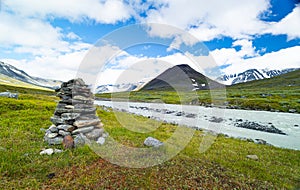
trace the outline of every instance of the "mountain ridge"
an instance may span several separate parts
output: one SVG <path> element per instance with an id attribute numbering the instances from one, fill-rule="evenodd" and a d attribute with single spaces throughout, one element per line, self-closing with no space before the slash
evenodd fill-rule
<path id="1" fill-rule="evenodd" d="M 10 77 L 11 78 L 15 80 L 13 81 L 18 83 L 18 81 L 24 82 L 21 84 L 25 83 L 41 87 L 51 89 L 55 89 L 59 87 L 62 82 L 62 81 L 57 80 L 40 78 L 41 77 L 35 77 L 31 76 L 24 71 L 17 68 L 9 64 L 0 61 L 0 74 L 8 78 L 8 82 Z"/>
<path id="2" fill-rule="evenodd" d="M 221 83 L 227 85 L 232 85 L 240 83 L 243 83 L 251 81 L 264 79 L 269 78 L 270 78 L 284 74 L 285 74 L 296 70 L 300 68 L 289 68 L 281 70 L 277 70 L 275 69 L 271 70 L 267 69 L 257 69 L 253 68 L 255 69 L 249 69 L 245 71 L 239 73 L 229 74 L 225 74 L 217 78 L 216 80 Z"/>

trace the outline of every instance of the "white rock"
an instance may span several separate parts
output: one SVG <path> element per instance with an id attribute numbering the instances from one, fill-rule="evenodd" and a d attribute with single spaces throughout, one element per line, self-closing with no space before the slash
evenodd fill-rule
<path id="1" fill-rule="evenodd" d="M 147 137 L 144 142 L 144 145 L 151 147 L 159 147 L 163 145 L 164 143 L 152 137 Z"/>
<path id="2" fill-rule="evenodd" d="M 49 149 L 42 150 L 40 153 L 40 155 L 51 155 L 55 153 L 59 153 L 64 152 L 62 150 L 49 148 Z"/>
<path id="3" fill-rule="evenodd" d="M 246 157 L 253 160 L 258 160 L 259 159 L 257 155 L 247 155 Z"/>
<path id="4" fill-rule="evenodd" d="M 52 155 L 54 152 L 55 151 L 51 148 L 47 149 L 46 149 L 40 152 L 40 155 Z"/>
<path id="5" fill-rule="evenodd" d="M 74 109 L 75 107 L 71 105 L 66 105 L 65 108 L 68 109 Z"/>
<path id="6" fill-rule="evenodd" d="M 105 138 L 103 137 L 99 137 L 96 143 L 102 145 L 105 143 Z"/>
<path id="7" fill-rule="evenodd" d="M 54 153 L 62 153 L 64 151 L 59 149 L 54 149 Z"/>

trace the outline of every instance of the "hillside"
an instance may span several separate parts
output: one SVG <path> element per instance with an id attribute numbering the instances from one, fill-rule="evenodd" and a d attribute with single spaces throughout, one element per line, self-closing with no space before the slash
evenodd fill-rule
<path id="1" fill-rule="evenodd" d="M 168 69 L 158 76 L 146 84 L 141 90 L 141 91 L 146 90 L 163 90 L 168 91 L 172 90 L 187 91 L 202 90 L 209 89 L 213 89 L 222 87 L 223 85 L 219 83 L 208 78 L 207 77 L 191 68 L 189 65 L 184 64 L 182 65 L 177 65 L 173 67 Z"/>

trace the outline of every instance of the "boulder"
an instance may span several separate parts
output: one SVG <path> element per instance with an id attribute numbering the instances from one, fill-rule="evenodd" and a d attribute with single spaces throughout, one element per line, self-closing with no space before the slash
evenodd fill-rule
<path id="1" fill-rule="evenodd" d="M 11 98 L 18 99 L 18 94 L 16 93 L 5 92 L 1 92 L 0 95 L 0 97 L 6 97 Z"/>
<path id="2" fill-rule="evenodd" d="M 98 128 L 96 129 L 95 129 L 90 132 L 85 134 L 86 137 L 91 140 L 97 140 L 101 135 L 102 137 L 102 135 L 104 131 L 104 129 L 102 128 Z"/>
<path id="3" fill-rule="evenodd" d="M 152 137 L 147 137 L 144 142 L 144 145 L 151 147 L 159 147 L 163 145 L 164 145 L 164 143 Z"/>
<path id="4" fill-rule="evenodd" d="M 247 155 L 246 158 L 254 160 L 259 160 L 258 156 L 256 155 Z"/>

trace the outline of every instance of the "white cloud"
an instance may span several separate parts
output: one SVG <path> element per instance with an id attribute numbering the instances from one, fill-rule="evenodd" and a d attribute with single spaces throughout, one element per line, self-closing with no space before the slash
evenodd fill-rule
<path id="1" fill-rule="evenodd" d="M 199 1 L 189 0 L 185 1 L 179 0 L 165 1 L 159 1 L 158 4 L 163 4 L 166 6 L 159 6 L 158 10 L 150 10 L 146 19 L 147 22 L 160 23 L 173 25 L 191 32 L 193 34 L 202 40 L 207 41 L 220 36 L 229 36 L 235 39 L 240 38 L 244 38 L 250 35 L 258 34 L 269 25 L 259 19 L 260 15 L 270 7 L 269 0 L 245 0 L 241 1 L 235 0 L 225 0 L 227 1 L 211 0 L 208 2 L 205 0 L 197 0 Z"/>
<path id="2" fill-rule="evenodd" d="M 242 72 L 246 70 L 255 68 L 258 69 L 275 69 L 296 68 L 300 68 L 300 46 L 295 46 L 288 48 L 279 50 L 279 51 L 264 54 L 263 56 L 258 55 L 252 58 L 244 59 L 241 53 L 233 48 L 224 48 L 212 51 L 212 54 L 218 65 L 231 65 L 221 70 L 226 74 L 230 74 Z"/>
<path id="3" fill-rule="evenodd" d="M 22 1 L 24 0 L 16 0 L 12 1 L 3 1 L 3 8 L 7 10 L 11 10 L 17 14 L 27 17 L 43 18 L 48 17 L 62 18 L 66 18 L 72 21 L 83 21 L 87 19 L 93 20 L 100 23 L 115 23 L 119 21 L 123 21 L 131 17 L 132 11 L 130 7 L 120 0 L 98 1 L 100 0 L 53 0 L 49 1 L 31 0 Z"/>
<path id="4" fill-rule="evenodd" d="M 1 27 L 0 44 L 3 46 L 16 46 L 35 47 L 62 48 L 67 44 L 61 40 L 62 36 L 60 28 L 55 28 L 48 23 L 42 21 L 38 19 L 30 18 L 25 18 L 15 15 L 1 11 L 0 12 L 0 29 Z"/>
<path id="5" fill-rule="evenodd" d="M 287 35 L 289 40 L 297 38 L 299 39 L 300 37 L 300 5 L 299 5 L 295 7 L 292 12 L 288 14 L 288 15 L 278 22 L 275 22 L 270 25 L 270 29 L 269 27 L 265 32 L 267 33 L 271 33 L 275 35 L 281 34 L 285 34 Z"/>

